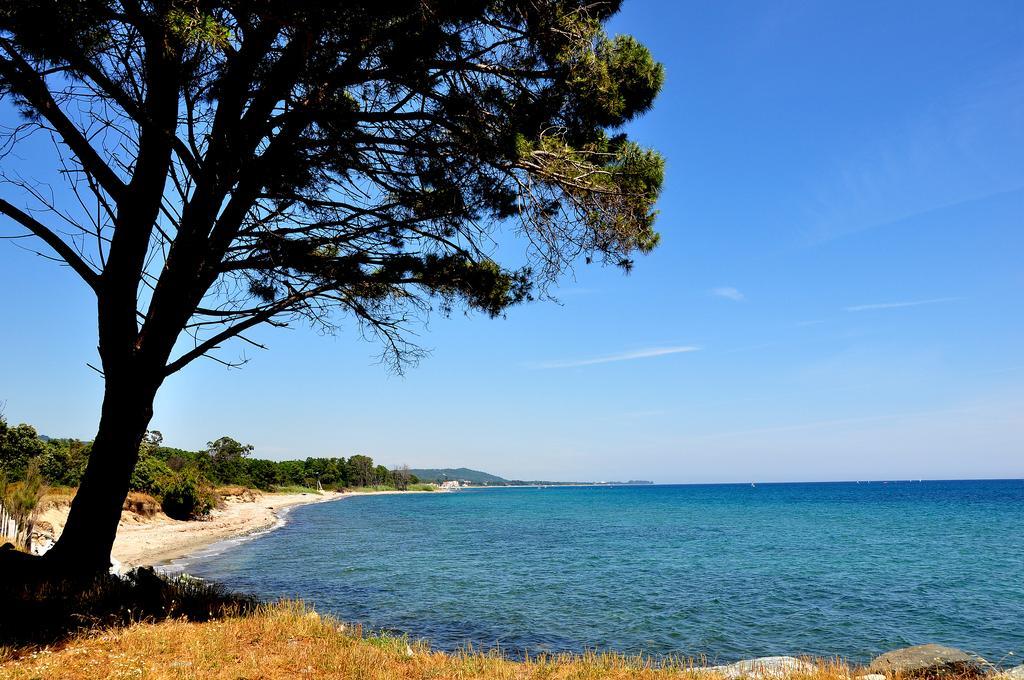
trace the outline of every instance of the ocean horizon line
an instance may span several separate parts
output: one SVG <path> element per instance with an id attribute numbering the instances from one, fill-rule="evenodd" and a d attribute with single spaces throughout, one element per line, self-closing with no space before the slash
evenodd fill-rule
<path id="1" fill-rule="evenodd" d="M 744 481 L 722 482 L 649 482 L 638 483 L 618 482 L 528 482 L 520 484 L 476 484 L 463 488 L 470 489 L 504 489 L 527 488 L 542 486 L 547 488 L 562 487 L 639 487 L 662 486 L 747 486 L 751 484 L 764 485 L 832 484 L 898 483 L 945 482 L 983 482 L 1024 481 L 1024 477 L 932 478 L 916 478 L 837 479 L 831 480 L 778 480 L 766 481 L 755 478 Z"/>

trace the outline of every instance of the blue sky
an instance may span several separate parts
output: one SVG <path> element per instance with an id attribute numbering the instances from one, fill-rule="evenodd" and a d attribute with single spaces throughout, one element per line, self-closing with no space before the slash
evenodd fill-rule
<path id="1" fill-rule="evenodd" d="M 275 458 L 366 453 L 383 462 L 427 466 L 468 466 L 511 477 L 559 479 L 649 479 L 665 482 L 991 477 L 1024 477 L 1024 7 L 1016 2 L 663 2 L 628 0 L 609 30 L 638 36 L 666 66 L 667 84 L 653 111 L 629 129 L 637 139 L 662 151 L 669 161 L 659 225 L 664 245 L 638 262 L 633 275 L 581 265 L 560 289 L 562 304 L 538 303 L 513 309 L 504 320 L 434 317 L 418 339 L 431 355 L 401 378 L 374 363 L 378 350 L 350 326 L 335 338 L 304 329 L 260 331 L 256 336 L 271 345 L 240 371 L 201 361 L 168 380 L 158 398 L 153 426 L 173 445 L 195 448 L 225 433 L 254 444 L 258 455 Z M 9 420 L 31 422 L 47 434 L 91 438 L 97 421 L 102 383 L 85 362 L 95 362 L 94 306 L 70 272 L 0 241 L 0 393 Z"/>

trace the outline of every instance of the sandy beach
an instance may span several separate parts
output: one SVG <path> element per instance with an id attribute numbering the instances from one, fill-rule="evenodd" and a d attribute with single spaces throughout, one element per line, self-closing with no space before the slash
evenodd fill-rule
<path id="1" fill-rule="evenodd" d="M 280 510 L 300 505 L 333 501 L 358 496 L 409 492 L 381 491 L 360 493 L 341 493 L 337 492 L 276 494 L 256 492 L 243 497 L 232 497 L 225 500 L 222 507 L 213 510 L 208 518 L 202 520 L 182 521 L 171 519 L 162 513 L 146 518 L 128 511 L 123 512 L 112 554 L 115 565 L 125 570 L 141 566 L 153 566 L 186 556 L 222 540 L 245 535 L 268 529 L 280 521 Z M 45 533 L 57 538 L 67 518 L 68 506 L 64 504 L 49 508 L 41 515 L 39 524 L 52 530 Z"/>

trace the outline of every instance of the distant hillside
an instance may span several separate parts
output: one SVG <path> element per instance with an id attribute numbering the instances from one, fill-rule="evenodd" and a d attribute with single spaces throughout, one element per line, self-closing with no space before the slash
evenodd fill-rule
<path id="1" fill-rule="evenodd" d="M 451 480 L 467 481 L 474 484 L 505 484 L 509 481 L 490 473 L 464 468 L 428 469 L 411 469 L 410 472 L 424 481 Z"/>
<path id="2" fill-rule="evenodd" d="M 631 480 L 627 482 L 613 481 L 592 482 L 584 481 L 515 480 L 510 480 L 484 472 L 463 467 L 462 468 L 426 469 L 413 469 L 409 471 L 424 482 L 434 482 L 448 480 L 456 480 L 476 485 L 503 486 L 566 485 L 586 485 L 607 486 L 630 485 L 648 485 L 653 483 L 645 480 Z"/>

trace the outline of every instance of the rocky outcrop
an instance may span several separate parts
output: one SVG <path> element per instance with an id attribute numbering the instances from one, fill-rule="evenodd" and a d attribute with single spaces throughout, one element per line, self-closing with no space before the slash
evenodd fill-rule
<path id="1" fill-rule="evenodd" d="M 788 677 L 793 674 L 813 672 L 815 668 L 813 664 L 794 657 L 784 656 L 772 656 L 740 661 L 733 664 L 694 669 L 698 672 L 705 672 L 731 680 L 737 680 L 741 678 L 750 678 L 754 680 L 775 680 Z"/>
<path id="2" fill-rule="evenodd" d="M 927 678 L 941 678 L 950 676 L 967 677 L 983 675 L 986 663 L 981 657 L 957 649 L 934 644 L 926 644 L 898 649 L 881 655 L 871 662 L 867 669 L 867 673 L 891 675 L 898 673 L 904 677 Z"/>

